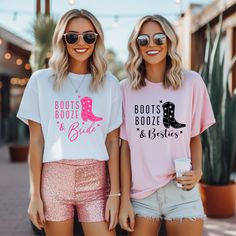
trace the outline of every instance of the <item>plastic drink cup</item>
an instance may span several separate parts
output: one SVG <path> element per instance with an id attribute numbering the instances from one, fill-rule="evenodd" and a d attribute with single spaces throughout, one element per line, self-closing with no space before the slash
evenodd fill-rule
<path id="1" fill-rule="evenodd" d="M 185 172 L 190 171 L 192 166 L 191 165 L 191 159 L 189 158 L 177 158 L 179 159 L 175 159 L 174 161 L 176 173 L 176 176 L 177 178 L 182 176 Z M 177 187 L 182 188 L 182 184 L 178 183 L 177 182 Z"/>

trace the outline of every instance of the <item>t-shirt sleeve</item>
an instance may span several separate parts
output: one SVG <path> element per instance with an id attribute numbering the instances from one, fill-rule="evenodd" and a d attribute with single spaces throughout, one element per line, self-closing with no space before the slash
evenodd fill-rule
<path id="1" fill-rule="evenodd" d="M 108 132 L 110 132 L 120 127 L 120 126 L 122 122 L 122 100 L 121 91 L 120 89 L 118 80 L 116 79 L 118 81 L 115 81 L 112 91 L 112 100 L 110 116 L 108 130 Z"/>
<path id="2" fill-rule="evenodd" d="M 192 100 L 193 104 L 192 109 L 193 107 L 192 118 L 191 137 L 194 137 L 200 134 L 216 122 L 215 119 L 210 100 L 206 86 L 204 82 L 201 77 L 197 78 L 196 79 L 193 90 L 193 98 Z"/>
<path id="3" fill-rule="evenodd" d="M 20 105 L 17 115 L 18 118 L 28 125 L 28 120 L 30 120 L 34 121 L 38 123 L 41 123 L 40 118 L 38 93 L 36 76 L 37 75 L 33 74 L 30 79 L 24 91 L 24 92 Z"/>
<path id="4" fill-rule="evenodd" d="M 124 94 L 125 96 L 124 88 L 125 90 L 124 85 L 124 83 L 121 83 L 120 86 L 121 86 L 122 98 L 122 123 L 120 129 L 120 138 L 124 140 L 127 140 L 126 123 L 125 122 L 125 98 Z"/>

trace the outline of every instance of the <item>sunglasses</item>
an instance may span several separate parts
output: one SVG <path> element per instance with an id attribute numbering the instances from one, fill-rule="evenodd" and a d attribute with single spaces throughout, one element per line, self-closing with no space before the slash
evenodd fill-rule
<path id="1" fill-rule="evenodd" d="M 157 45 L 163 45 L 165 43 L 167 38 L 165 34 L 163 33 L 156 33 L 152 36 L 153 42 Z M 137 42 L 139 46 L 148 46 L 150 42 L 150 37 L 152 37 L 146 34 L 142 34 L 137 37 Z"/>
<path id="2" fill-rule="evenodd" d="M 88 32 L 80 34 L 78 33 L 74 32 L 67 32 L 69 33 L 64 33 L 64 36 L 63 34 L 66 43 L 69 44 L 74 44 L 78 42 L 79 38 L 80 35 L 83 36 L 83 40 L 88 44 L 92 44 L 95 43 L 97 38 L 98 34 L 94 32 Z"/>

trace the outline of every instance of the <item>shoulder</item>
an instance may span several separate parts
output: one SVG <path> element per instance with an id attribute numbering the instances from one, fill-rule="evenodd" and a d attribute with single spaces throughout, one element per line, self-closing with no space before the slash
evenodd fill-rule
<path id="1" fill-rule="evenodd" d="M 45 69 L 41 69 L 34 72 L 31 77 L 37 79 L 35 80 L 40 79 L 45 79 L 43 78 L 47 79 L 54 74 L 53 70 L 49 68 Z"/>
<path id="2" fill-rule="evenodd" d="M 124 79 L 120 82 L 120 85 L 122 89 L 126 89 L 131 88 L 130 86 L 130 82 L 128 78 Z"/>
<path id="3" fill-rule="evenodd" d="M 112 72 L 107 72 L 104 79 L 105 81 L 105 85 L 112 88 L 118 88 L 119 86 L 119 82 L 118 78 L 111 73 Z"/>
<path id="4" fill-rule="evenodd" d="M 52 69 L 48 68 L 49 69 L 43 69 L 35 71 L 31 76 L 29 82 L 32 83 L 40 84 L 46 82 L 44 81 L 49 81 L 48 79 L 52 77 L 54 73 Z"/>
<path id="5" fill-rule="evenodd" d="M 120 84 L 119 83 L 119 82 L 118 78 L 111 73 L 112 72 L 107 72 L 105 76 L 105 80 L 109 82 L 110 83 Z"/>
<path id="6" fill-rule="evenodd" d="M 184 84 L 186 84 L 196 87 L 194 86 L 198 87 L 205 86 L 205 84 L 200 74 L 195 71 L 183 69 L 185 70 L 183 70 Z"/>

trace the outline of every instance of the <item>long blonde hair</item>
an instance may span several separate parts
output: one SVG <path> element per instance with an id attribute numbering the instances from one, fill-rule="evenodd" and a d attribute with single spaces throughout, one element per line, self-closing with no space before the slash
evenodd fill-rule
<path id="1" fill-rule="evenodd" d="M 97 90 L 98 86 L 103 84 L 104 77 L 107 70 L 107 62 L 105 57 L 104 34 L 101 25 L 94 15 L 88 11 L 83 9 L 80 10 L 76 9 L 72 9 L 63 15 L 57 25 L 53 36 L 52 45 L 53 53 L 51 58 L 49 61 L 49 66 L 53 69 L 54 73 L 54 89 L 60 89 L 69 72 L 69 56 L 63 39 L 63 35 L 65 32 L 66 27 L 69 21 L 75 18 L 84 18 L 89 20 L 93 25 L 98 35 L 94 50 L 92 55 L 89 59 L 89 69 L 93 79 L 90 88 L 93 90 Z"/>
<path id="2" fill-rule="evenodd" d="M 145 80 L 146 72 L 145 68 L 145 64 L 139 51 L 139 47 L 137 43 L 137 38 L 139 34 L 140 30 L 142 26 L 145 22 L 156 22 L 161 25 L 162 28 L 167 37 L 168 41 L 168 51 L 166 63 L 166 68 L 165 77 L 163 82 L 163 86 L 167 88 L 171 86 L 175 89 L 177 89 L 182 85 L 183 75 L 181 65 L 181 59 L 179 55 L 176 50 L 178 43 L 178 37 L 176 33 L 168 20 L 163 17 L 159 15 L 148 15 L 143 17 L 138 21 L 133 30 L 129 39 L 128 47 L 129 53 L 128 59 L 126 63 L 126 67 L 129 78 L 131 82 L 131 87 L 136 90 L 146 85 Z"/>

